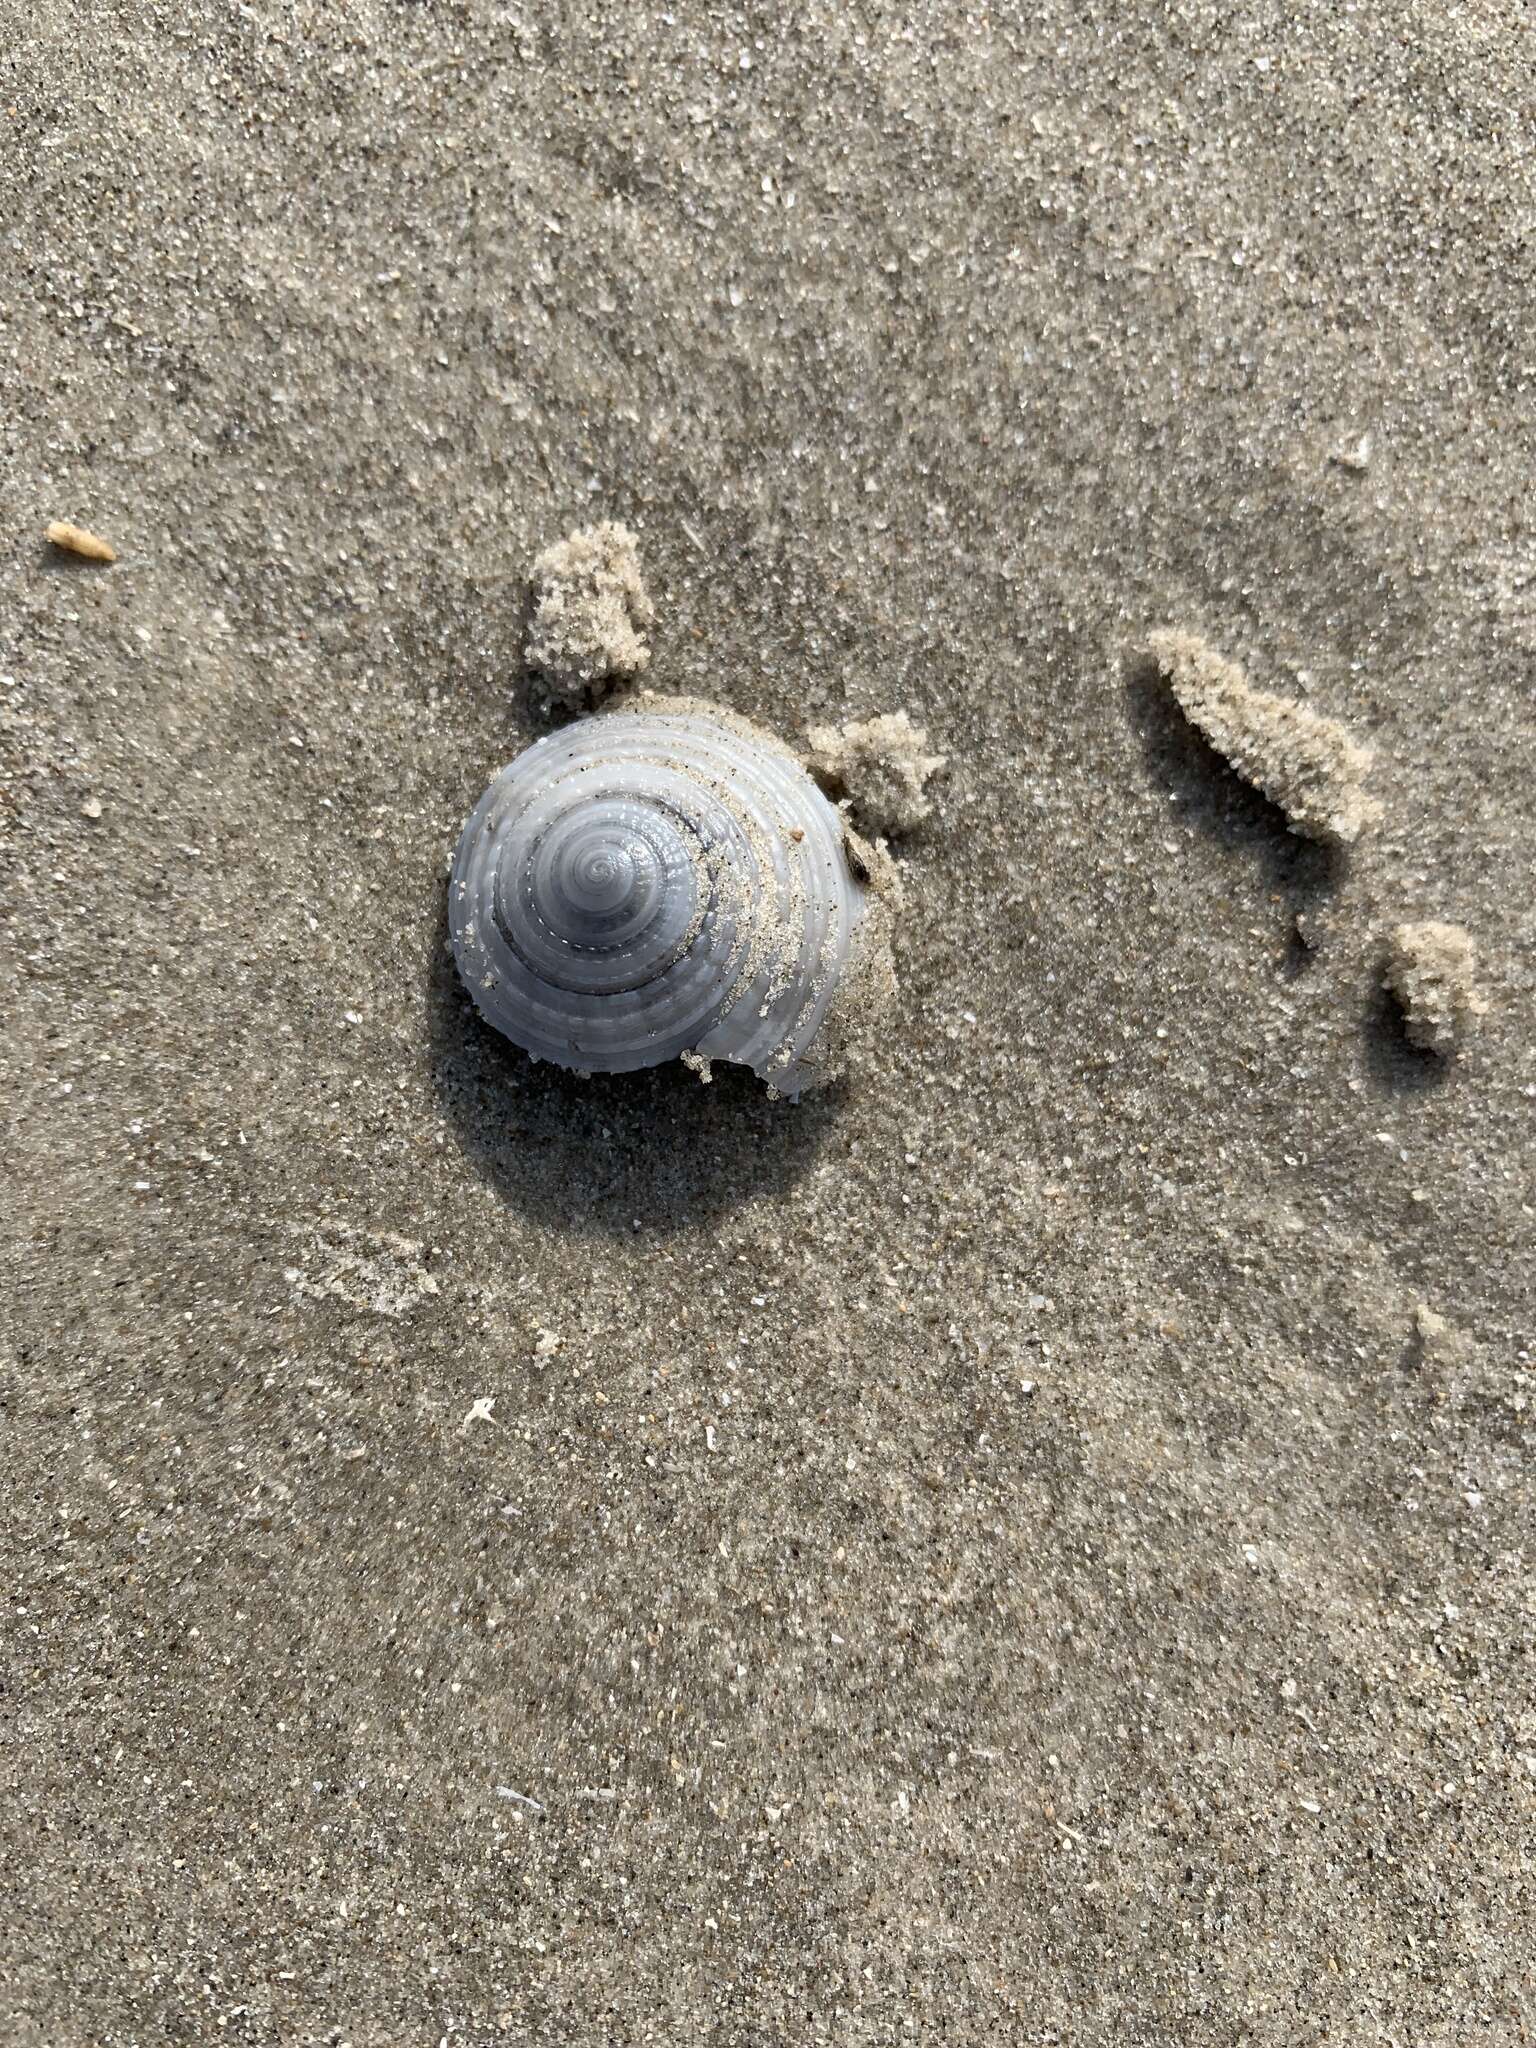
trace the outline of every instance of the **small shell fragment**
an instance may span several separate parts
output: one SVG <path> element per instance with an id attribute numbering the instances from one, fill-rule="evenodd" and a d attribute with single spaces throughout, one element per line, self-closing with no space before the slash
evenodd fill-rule
<path id="1" fill-rule="evenodd" d="M 68 522 L 54 521 L 45 528 L 45 537 L 55 547 L 87 559 L 109 564 L 117 560 L 116 550 L 107 541 L 87 530 Z"/>
<path id="2" fill-rule="evenodd" d="M 1355 473 L 1363 473 L 1369 468 L 1373 446 L 1372 434 L 1366 432 L 1353 439 L 1339 443 L 1330 452 L 1329 460 L 1335 465 Z"/>

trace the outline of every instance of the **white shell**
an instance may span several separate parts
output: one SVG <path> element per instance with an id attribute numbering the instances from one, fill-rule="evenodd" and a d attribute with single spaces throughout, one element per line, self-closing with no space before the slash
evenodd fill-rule
<path id="1" fill-rule="evenodd" d="M 537 741 L 494 779 L 465 826 L 450 874 L 449 921 L 459 972 L 486 1021 L 536 1058 L 581 1071 L 626 1072 L 691 1053 L 748 1066 L 789 1096 L 815 1078 L 814 1041 L 845 968 L 866 906 L 866 890 L 849 865 L 842 820 L 788 748 L 743 720 L 690 707 L 604 712 Z"/>

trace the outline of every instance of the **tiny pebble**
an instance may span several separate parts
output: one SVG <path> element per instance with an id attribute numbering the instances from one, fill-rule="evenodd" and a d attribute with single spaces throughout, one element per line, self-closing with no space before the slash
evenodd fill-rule
<path id="1" fill-rule="evenodd" d="M 56 521 L 49 524 L 45 530 L 47 540 L 60 550 L 102 563 L 114 563 L 117 558 L 115 549 L 104 539 L 85 529 L 68 522 Z"/>

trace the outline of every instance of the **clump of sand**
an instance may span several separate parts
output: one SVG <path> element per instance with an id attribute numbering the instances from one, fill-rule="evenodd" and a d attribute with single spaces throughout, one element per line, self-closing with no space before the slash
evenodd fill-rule
<path id="1" fill-rule="evenodd" d="M 1426 1303 L 1421 1302 L 1414 1308 L 1410 1342 L 1419 1363 L 1440 1368 L 1458 1367 L 1468 1361 L 1472 1348 L 1465 1334 L 1453 1326 L 1448 1319 L 1434 1310 Z"/>
<path id="2" fill-rule="evenodd" d="M 1488 1008 L 1476 985 L 1476 957 L 1472 938 L 1461 925 L 1431 920 L 1394 926 L 1388 937 L 1384 982 L 1402 1009 L 1406 1034 L 1412 1044 L 1446 1058 L 1455 1052 Z"/>
<path id="3" fill-rule="evenodd" d="M 809 728 L 807 762 L 813 776 L 834 796 L 845 800 L 864 833 L 884 837 L 912 829 L 931 813 L 933 804 L 926 794 L 926 783 L 946 765 L 946 757 L 927 753 L 927 729 L 913 726 L 904 710 L 863 721 Z"/>
<path id="4" fill-rule="evenodd" d="M 525 648 L 526 663 L 552 698 L 577 708 L 639 675 L 647 666 L 651 655 L 642 635 L 655 623 L 655 612 L 641 574 L 636 536 L 623 524 L 608 521 L 573 532 L 537 555 L 531 571 L 535 600 Z"/>
<path id="5" fill-rule="evenodd" d="M 1199 636 L 1172 629 L 1152 633 L 1147 649 L 1184 715 L 1243 777 L 1284 811 L 1294 832 L 1325 843 L 1349 846 L 1380 818 L 1382 808 L 1362 787 L 1373 758 L 1340 724 L 1297 702 L 1255 689 L 1240 666 L 1224 658 Z"/>

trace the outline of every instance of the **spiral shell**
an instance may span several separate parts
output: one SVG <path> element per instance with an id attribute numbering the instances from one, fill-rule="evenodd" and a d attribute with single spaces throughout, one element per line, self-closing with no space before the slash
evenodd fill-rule
<path id="1" fill-rule="evenodd" d="M 492 781 L 464 828 L 451 871 L 450 932 L 460 974 L 485 1019 L 533 1057 L 580 1071 L 624 1072 L 689 1054 L 747 1065 L 789 1097 L 819 1076 L 818 1032 L 857 951 L 870 893 L 850 862 L 843 821 L 788 748 L 743 719 L 682 699 L 602 713 L 538 740 Z"/>

